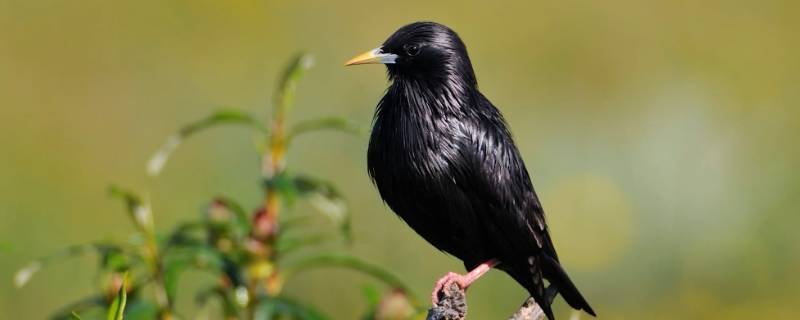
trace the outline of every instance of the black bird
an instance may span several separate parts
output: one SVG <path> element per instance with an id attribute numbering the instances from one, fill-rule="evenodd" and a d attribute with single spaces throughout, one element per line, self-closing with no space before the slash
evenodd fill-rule
<path id="1" fill-rule="evenodd" d="M 561 266 L 546 225 L 543 211 L 524 163 L 500 112 L 478 89 L 476 79 L 465 45 L 456 33 L 446 26 L 432 22 L 416 22 L 400 28 L 379 47 L 349 60 L 346 65 L 377 63 L 386 65 L 391 85 L 377 106 L 368 151 L 368 171 L 384 202 L 420 235 L 435 247 L 461 259 L 469 273 L 462 275 L 449 273 L 437 282 L 431 299 L 436 303 L 438 292 L 446 285 L 454 282 L 465 289 L 474 281 L 493 267 L 503 270 L 525 288 L 545 312 L 549 319 L 554 319 L 551 307 L 552 300 L 559 292 L 572 308 L 596 315 Z M 545 288 L 544 279 L 548 280 L 549 286 Z"/>

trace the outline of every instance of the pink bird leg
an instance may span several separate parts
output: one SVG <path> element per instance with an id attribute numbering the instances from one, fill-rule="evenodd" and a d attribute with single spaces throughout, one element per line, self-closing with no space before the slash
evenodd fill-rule
<path id="1" fill-rule="evenodd" d="M 431 298 L 434 305 L 438 304 L 438 293 L 448 286 L 452 283 L 456 283 L 461 288 L 465 290 L 475 281 L 482 276 L 492 268 L 500 263 L 496 259 L 492 259 L 481 264 L 466 274 L 462 275 L 452 272 L 448 273 L 437 281 L 432 293 Z"/>

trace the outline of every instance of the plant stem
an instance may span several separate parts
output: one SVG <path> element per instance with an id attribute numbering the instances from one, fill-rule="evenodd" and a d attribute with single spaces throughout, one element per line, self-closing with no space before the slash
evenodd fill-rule
<path id="1" fill-rule="evenodd" d="M 150 268 L 153 275 L 155 287 L 155 296 L 158 307 L 158 317 L 162 320 L 172 320 L 171 309 L 171 302 L 164 283 L 164 277 L 162 265 L 162 261 L 154 229 L 154 224 L 152 220 L 152 215 L 150 215 L 150 220 L 148 225 L 144 229 L 146 241 L 145 246 L 147 260 Z"/>
<path id="2" fill-rule="evenodd" d="M 278 230 L 278 219 L 280 211 L 281 200 L 277 189 L 272 183 L 267 183 L 264 192 L 263 208 L 254 215 L 251 233 L 251 240 L 256 248 L 253 252 L 255 260 L 251 263 L 251 270 L 264 270 L 263 266 L 269 266 L 269 272 L 254 272 L 248 288 L 249 299 L 247 310 L 247 319 L 254 319 L 259 289 L 263 288 L 269 295 L 277 294 L 281 286 L 281 280 L 276 269 L 274 244 Z M 277 105 L 271 125 L 272 129 L 268 146 L 265 153 L 262 157 L 262 173 L 264 181 L 269 181 L 282 174 L 285 163 L 286 145 L 285 122 L 285 106 Z"/>
<path id="3" fill-rule="evenodd" d="M 305 69 L 309 68 L 312 63 L 311 57 L 301 53 L 296 56 L 294 60 L 286 69 L 275 96 L 272 122 L 270 122 L 271 131 L 269 138 L 269 144 L 262 156 L 262 173 L 265 183 L 263 207 L 254 215 L 249 244 L 252 260 L 249 266 L 251 278 L 248 287 L 249 298 L 247 308 L 247 314 L 250 320 L 254 318 L 259 288 L 265 290 L 268 296 L 274 296 L 278 294 L 282 286 L 282 279 L 277 269 L 277 253 L 274 247 L 279 231 L 278 221 L 281 205 L 281 199 L 278 188 L 274 185 L 274 179 L 282 174 L 285 167 L 288 137 L 286 127 L 286 117 L 293 102 L 297 81 Z"/>

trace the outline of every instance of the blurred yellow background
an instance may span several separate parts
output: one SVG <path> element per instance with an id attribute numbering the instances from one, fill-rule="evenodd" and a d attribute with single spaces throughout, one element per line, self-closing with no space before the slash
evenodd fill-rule
<path id="1" fill-rule="evenodd" d="M 254 207 L 259 202 L 258 162 L 249 133 L 231 127 L 200 135 L 180 149 L 157 180 L 145 176 L 145 162 L 169 134 L 188 121 L 199 119 L 220 106 L 236 107 L 265 115 L 284 61 L 300 49 L 315 53 L 316 63 L 300 84 L 293 121 L 324 115 L 342 115 L 366 127 L 387 84 L 383 66 L 343 68 L 343 60 L 378 45 L 399 26 L 417 20 L 432 20 L 452 26 L 467 43 L 482 90 L 505 114 L 541 196 L 562 262 L 602 319 L 796 319 L 796 302 L 800 300 L 800 242 L 796 229 L 799 224 L 800 160 L 800 25 L 798 1 L 413 1 L 106 1 L 0 0 L 0 297 L 0 311 L 8 319 L 37 319 L 93 290 L 94 259 L 74 259 L 44 270 L 24 289 L 13 288 L 12 273 L 28 261 L 66 246 L 101 239 L 124 240 L 131 229 L 120 205 L 106 196 L 106 186 L 113 181 L 146 192 L 152 201 L 160 231 L 197 215 L 210 198 L 222 192 Z M 354 217 L 355 243 L 351 250 L 394 271 L 424 297 L 438 277 L 450 270 L 463 271 L 461 263 L 426 244 L 381 203 L 365 172 L 366 139 L 332 134 L 300 139 L 289 156 L 289 170 L 304 171 L 335 181 L 350 201 Z M 353 319 L 365 309 L 360 287 L 370 280 L 345 270 L 313 272 L 287 287 L 289 295 L 303 296 L 336 319 Z M 471 319 L 498 319 L 511 313 L 525 299 L 525 291 L 501 272 L 492 272 L 469 291 Z M 192 295 L 179 295 L 178 304 L 191 309 Z M 569 310 L 559 298 L 556 314 L 565 319 Z"/>

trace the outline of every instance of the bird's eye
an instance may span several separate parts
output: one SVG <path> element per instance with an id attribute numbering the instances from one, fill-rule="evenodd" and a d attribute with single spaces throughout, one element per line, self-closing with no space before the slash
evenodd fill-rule
<path id="1" fill-rule="evenodd" d="M 410 56 L 414 56 L 418 54 L 420 50 L 419 46 L 415 44 L 406 44 L 408 45 L 404 45 L 404 47 L 406 54 Z"/>

